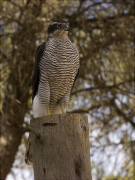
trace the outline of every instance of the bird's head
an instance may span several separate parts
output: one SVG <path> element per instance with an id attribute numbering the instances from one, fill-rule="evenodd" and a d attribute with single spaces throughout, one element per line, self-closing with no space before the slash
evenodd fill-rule
<path id="1" fill-rule="evenodd" d="M 68 34 L 69 29 L 70 31 L 69 24 L 67 21 L 63 20 L 58 20 L 53 22 L 49 25 L 48 30 L 48 36 L 51 37 L 58 37 L 65 38 Z"/>

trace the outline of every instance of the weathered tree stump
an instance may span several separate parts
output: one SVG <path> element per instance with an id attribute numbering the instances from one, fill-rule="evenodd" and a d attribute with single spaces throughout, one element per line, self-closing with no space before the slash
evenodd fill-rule
<path id="1" fill-rule="evenodd" d="M 33 160 L 34 172 L 35 180 L 92 180 L 91 176 L 90 157 L 89 129 L 88 120 L 87 116 L 78 114 L 71 114 L 67 113 L 63 115 L 55 115 L 47 116 L 40 118 L 36 118 L 31 120 L 31 126 L 36 132 L 40 134 L 40 140 L 32 133 L 31 134 L 32 142 Z"/>

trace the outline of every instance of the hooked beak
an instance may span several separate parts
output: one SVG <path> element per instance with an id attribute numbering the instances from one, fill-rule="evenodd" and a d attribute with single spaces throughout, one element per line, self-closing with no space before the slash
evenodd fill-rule
<path id="1" fill-rule="evenodd" d="M 66 31 L 70 31 L 70 29 L 69 25 L 66 25 L 65 30 Z"/>

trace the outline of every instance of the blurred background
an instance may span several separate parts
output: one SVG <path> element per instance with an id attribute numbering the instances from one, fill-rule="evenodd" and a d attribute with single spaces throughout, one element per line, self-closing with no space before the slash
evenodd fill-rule
<path id="1" fill-rule="evenodd" d="M 13 0 L 9 1 L 1 1 L 0 29 L 1 47 L 1 102 L 0 106 L 1 110 L 0 117 L 2 129 L 1 136 L 1 151 L 2 161 L 1 170 L 6 180 L 34 180 L 32 166 L 25 165 L 24 158 L 25 151 L 28 134 L 26 126 L 33 117 L 32 112 L 32 98 L 31 81 L 34 62 L 34 58 L 37 47 L 47 39 L 47 30 L 48 26 L 52 21 L 60 19 L 67 20 L 70 24 L 70 29 L 69 36 L 71 40 L 77 47 L 80 53 L 80 71 L 71 95 L 68 112 L 75 113 L 84 113 L 88 115 L 90 132 L 89 136 L 91 147 L 90 149 L 92 173 L 93 180 L 135 180 L 135 119 L 134 106 L 135 100 L 134 77 L 134 38 L 135 32 L 134 27 L 135 23 L 134 18 L 134 0 L 55 0 Z"/>

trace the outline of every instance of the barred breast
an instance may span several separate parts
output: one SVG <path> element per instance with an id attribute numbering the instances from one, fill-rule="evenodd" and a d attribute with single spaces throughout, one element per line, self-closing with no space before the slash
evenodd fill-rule
<path id="1" fill-rule="evenodd" d="M 67 97 L 65 97 L 67 104 L 65 101 L 65 106 L 69 105 L 68 104 L 70 92 L 74 82 L 75 77 L 77 73 L 79 66 L 79 54 L 77 49 L 73 44 L 68 37 L 66 39 L 56 38 L 52 38 L 48 39 L 44 52 L 39 65 L 40 69 L 40 80 L 38 92 L 39 97 L 45 92 L 49 91 L 47 96 L 50 96 L 50 106 L 53 107 L 53 105 L 57 103 L 67 94 Z M 42 97 L 43 98 L 40 98 L 42 104 L 46 106 L 46 99 Z"/>

